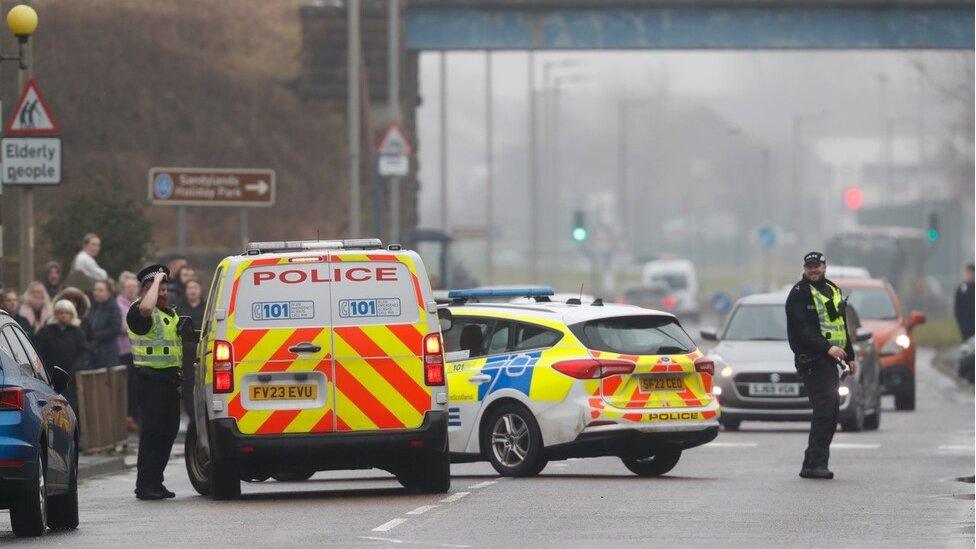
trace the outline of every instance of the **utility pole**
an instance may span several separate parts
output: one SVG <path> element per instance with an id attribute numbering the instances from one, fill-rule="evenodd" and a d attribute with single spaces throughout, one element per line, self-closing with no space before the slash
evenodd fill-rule
<path id="1" fill-rule="evenodd" d="M 399 57 L 400 49 L 400 19 L 399 0 L 388 0 L 388 114 L 390 121 L 396 123 L 400 123 L 400 88 L 399 73 L 400 61 Z M 392 176 L 389 181 L 390 191 L 390 243 L 400 243 L 400 177 Z"/>
<path id="2" fill-rule="evenodd" d="M 493 106 L 492 91 L 493 87 L 492 60 L 491 50 L 486 50 L 485 95 L 485 126 L 486 130 L 485 139 L 485 160 L 486 172 L 485 176 L 486 208 L 486 225 L 487 229 L 486 242 L 486 277 L 488 285 L 493 282 L 494 225 L 493 190 Z"/>
<path id="3" fill-rule="evenodd" d="M 20 210 L 22 217 L 20 236 L 20 269 L 19 278 L 21 288 L 25 288 L 33 279 L 34 253 L 34 190 L 33 185 L 22 186 L 20 195 L 22 199 Z M 20 54 L 23 58 L 19 64 L 18 77 L 18 90 L 22 93 L 26 83 L 31 78 L 33 59 L 33 42 L 26 40 Z"/>
<path id="4" fill-rule="evenodd" d="M 530 224 L 529 231 L 529 249 L 530 279 L 531 283 L 537 283 L 539 278 L 539 175 L 537 153 L 537 117 L 535 95 L 535 51 L 529 51 L 527 61 L 527 80 L 529 120 L 528 152 L 529 162 L 529 220 Z"/>
<path id="5" fill-rule="evenodd" d="M 360 194 L 360 163 L 361 129 L 360 114 L 360 66 L 361 50 L 360 27 L 360 0 L 347 0 L 347 113 L 349 158 L 349 222 L 348 233 L 351 238 L 358 238 L 360 234 L 361 217 Z"/>
<path id="6" fill-rule="evenodd" d="M 446 51 L 441 51 L 439 55 L 439 74 L 440 80 L 439 84 L 440 92 L 439 132 L 441 192 L 440 197 L 440 208 L 441 212 L 440 225 L 441 231 L 445 233 L 448 231 L 448 159 L 447 136 L 447 68 Z M 441 269 L 446 273 L 449 266 L 442 265 Z"/>

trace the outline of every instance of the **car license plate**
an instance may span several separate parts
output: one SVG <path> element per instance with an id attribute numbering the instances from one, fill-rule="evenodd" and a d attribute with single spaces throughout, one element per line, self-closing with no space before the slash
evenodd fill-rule
<path id="1" fill-rule="evenodd" d="M 750 383 L 748 387 L 750 396 L 800 396 L 800 384 L 792 383 Z"/>
<path id="2" fill-rule="evenodd" d="M 318 396 L 317 391 L 318 388 L 316 384 L 291 384 L 289 385 L 251 385 L 249 389 L 250 399 L 255 401 L 260 400 L 316 400 Z"/>
<path id="3" fill-rule="evenodd" d="M 639 391 L 646 393 L 658 391 L 670 391 L 681 390 L 684 388 L 682 379 L 679 377 L 638 377 Z"/>

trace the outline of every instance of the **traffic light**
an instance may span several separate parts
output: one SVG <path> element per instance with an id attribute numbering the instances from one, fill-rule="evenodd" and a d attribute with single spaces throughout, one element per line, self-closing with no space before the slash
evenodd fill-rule
<path id="1" fill-rule="evenodd" d="M 574 241 L 581 243 L 585 242 L 588 236 L 588 232 L 586 227 L 585 216 L 584 212 L 580 210 L 576 210 L 573 215 L 573 222 L 571 235 Z"/>
<path id="2" fill-rule="evenodd" d="M 936 212 L 930 212 L 928 220 L 928 224 L 927 237 L 930 242 L 935 243 L 938 239 L 940 235 L 940 231 L 939 214 Z"/>
<path id="3" fill-rule="evenodd" d="M 860 210 L 864 203 L 864 193 L 862 189 L 855 187 L 850 187 L 845 189 L 843 198 L 846 208 L 852 211 L 856 211 Z"/>

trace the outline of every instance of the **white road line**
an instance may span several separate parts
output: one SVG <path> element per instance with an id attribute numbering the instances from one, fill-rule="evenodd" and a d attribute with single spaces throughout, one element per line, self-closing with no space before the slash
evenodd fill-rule
<path id="1" fill-rule="evenodd" d="M 378 537 L 372 536 L 361 536 L 360 539 L 370 540 L 377 541 L 383 541 L 396 544 L 400 544 L 405 543 L 404 540 L 400 540 L 391 538 Z"/>
<path id="2" fill-rule="evenodd" d="M 974 445 L 954 444 L 947 445 L 940 445 L 938 448 L 939 451 L 976 451 L 976 447 Z"/>
<path id="3" fill-rule="evenodd" d="M 703 448 L 713 447 L 724 448 L 746 448 L 757 447 L 759 443 L 753 442 L 712 442 L 703 446 Z"/>
<path id="4" fill-rule="evenodd" d="M 496 481 L 484 481 L 468 487 L 470 489 L 478 489 L 487 487 L 492 485 L 496 483 Z"/>
<path id="5" fill-rule="evenodd" d="M 437 507 L 437 505 L 424 505 L 412 510 L 405 513 L 405 514 L 410 515 L 421 515 Z"/>
<path id="6" fill-rule="evenodd" d="M 395 518 L 371 530 L 377 532 L 385 532 L 390 530 L 406 522 L 409 519 L 403 518 Z"/>
<path id="7" fill-rule="evenodd" d="M 374 536 L 362 536 L 358 539 L 387 542 L 394 544 L 402 544 L 421 545 L 431 547 L 464 548 L 469 548 L 471 545 L 443 543 L 430 543 L 404 540 Z"/>
<path id="8" fill-rule="evenodd" d="M 880 444 L 851 443 L 832 443 L 830 446 L 831 449 L 876 449 L 880 448 Z"/>
<path id="9" fill-rule="evenodd" d="M 446 497 L 439 501 L 442 503 L 450 503 L 455 502 L 470 494 L 470 492 L 463 491 L 461 492 L 457 492 Z"/>

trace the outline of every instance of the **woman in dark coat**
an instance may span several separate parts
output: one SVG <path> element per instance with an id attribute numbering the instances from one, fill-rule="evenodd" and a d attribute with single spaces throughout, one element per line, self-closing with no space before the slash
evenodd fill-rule
<path id="1" fill-rule="evenodd" d="M 39 330 L 35 337 L 35 347 L 50 377 L 54 366 L 60 367 L 70 375 L 71 381 L 63 393 L 78 415 L 79 411 L 74 377 L 76 372 L 87 369 L 87 342 L 85 333 L 81 328 L 75 307 L 70 300 L 58 300 L 54 307 L 54 315 L 48 323 Z"/>
<path id="2" fill-rule="evenodd" d="M 89 338 L 90 359 L 89 364 L 90 369 L 110 368 L 120 364 L 118 337 L 121 325 L 121 314 L 107 281 L 96 281 L 92 288 L 93 303 L 86 319 Z"/>

